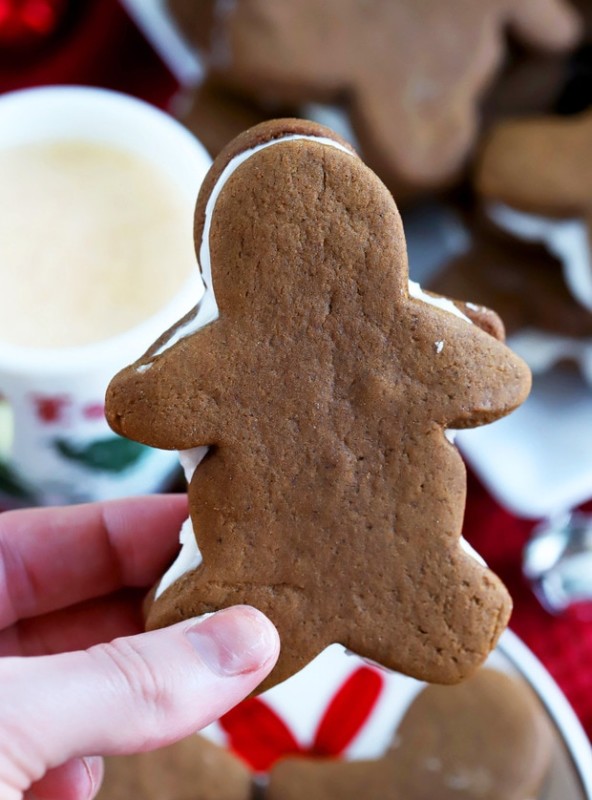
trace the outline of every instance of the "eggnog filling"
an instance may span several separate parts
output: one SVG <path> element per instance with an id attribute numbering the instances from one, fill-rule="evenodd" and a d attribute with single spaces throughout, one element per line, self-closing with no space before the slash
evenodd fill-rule
<path id="1" fill-rule="evenodd" d="M 212 283 L 209 238 L 214 210 L 218 199 L 225 185 L 238 167 L 258 152 L 272 146 L 290 141 L 301 140 L 310 141 L 337 149 L 351 156 L 356 157 L 350 150 L 334 140 L 324 137 L 295 134 L 290 134 L 283 137 L 266 142 L 244 151 L 231 159 L 222 172 L 210 195 L 206 204 L 203 233 L 199 253 L 199 257 L 205 289 L 205 293 L 193 316 L 189 320 L 172 332 L 171 336 L 153 355 L 153 360 L 183 339 L 218 317 L 218 311 Z M 183 525 L 180 534 L 181 549 L 177 558 L 162 578 L 155 595 L 156 599 L 177 580 L 189 571 L 198 567 L 202 560 L 191 520 L 187 519 Z M 409 280 L 409 296 L 445 311 L 471 324 L 470 320 L 448 299 L 434 296 L 424 293 L 419 284 Z M 197 467 L 207 451 L 207 447 L 199 447 L 179 452 L 179 456 L 189 484 Z M 436 353 L 440 353 L 444 345 L 444 340 L 435 342 Z M 137 369 L 142 372 L 149 368 L 152 362 L 148 362 Z"/>
<path id="2" fill-rule="evenodd" d="M 159 598 L 161 594 L 180 578 L 187 573 L 195 569 L 200 565 L 202 558 L 197 542 L 191 520 L 189 517 L 183 524 L 180 531 L 179 540 L 181 545 L 181 549 L 176 559 L 162 577 L 155 594 L 155 599 Z"/>

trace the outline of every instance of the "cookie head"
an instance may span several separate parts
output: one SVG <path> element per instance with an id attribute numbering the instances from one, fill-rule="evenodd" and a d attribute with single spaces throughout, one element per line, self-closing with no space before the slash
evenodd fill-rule
<path id="1" fill-rule="evenodd" d="M 538 795 L 550 764 L 553 742 L 552 728 L 542 706 L 529 687 L 519 679 L 491 669 L 482 669 L 462 685 L 451 687 L 429 686 L 421 693 L 408 710 L 397 731 L 393 749 L 388 757 L 398 797 L 414 800 L 423 797 L 426 785 L 430 787 L 430 796 L 445 800 L 453 800 L 462 792 L 463 797 L 490 800 L 502 797 L 511 800 L 527 800 Z"/>
<path id="2" fill-rule="evenodd" d="M 380 664 L 429 680 L 456 682 L 472 672 L 494 645 L 509 616 L 510 600 L 498 579 L 463 550 L 459 541 L 464 507 L 465 473 L 461 458 L 445 436 L 445 428 L 481 425 L 508 413 L 525 398 L 529 385 L 528 369 L 502 343 L 473 323 L 450 300 L 425 294 L 408 280 L 405 244 L 399 216 L 391 195 L 354 152 L 328 130 L 303 121 L 283 120 L 258 126 L 235 140 L 215 162 L 201 192 L 196 211 L 196 246 L 206 282 L 216 294 L 219 317 L 197 331 L 190 317 L 163 338 L 146 356 L 114 378 L 107 397 L 108 420 L 122 434 L 157 446 L 186 450 L 205 445 L 211 449 L 189 481 L 190 516 L 203 558 L 159 594 L 149 610 L 148 625 L 158 626 L 236 603 L 250 603 L 269 615 L 280 631 L 283 653 L 265 687 L 288 677 L 334 641 Z"/>

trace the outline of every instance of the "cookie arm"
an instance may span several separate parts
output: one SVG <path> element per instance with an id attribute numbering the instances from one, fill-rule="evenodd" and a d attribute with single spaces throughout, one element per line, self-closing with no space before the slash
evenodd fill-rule
<path id="1" fill-rule="evenodd" d="M 218 354 L 216 326 L 211 325 L 180 341 L 150 362 L 143 359 L 118 373 L 108 386 L 105 409 L 107 420 L 115 433 L 160 449 L 184 449 L 216 443 L 218 434 L 218 411 L 216 370 L 220 368 Z"/>
<path id="2" fill-rule="evenodd" d="M 526 364 L 505 345 L 473 325 L 472 335 L 459 337 L 458 346 L 452 360 L 442 372 L 436 382 L 438 391 L 442 393 L 442 421 L 446 427 L 456 429 L 475 427 L 492 422 L 509 414 L 524 402 L 530 390 L 531 382 L 530 372 Z M 452 348 L 455 344 L 453 339 L 445 344 Z"/>
<path id="3" fill-rule="evenodd" d="M 586 165 L 592 126 L 592 114 L 586 113 L 569 118 L 548 118 L 532 120 L 512 120 L 499 124 L 487 138 L 478 161 L 475 177 L 477 191 L 486 202 L 504 203 L 519 211 L 553 217 L 582 216 L 590 206 L 590 182 Z"/>
<path id="4" fill-rule="evenodd" d="M 432 298 L 460 310 L 464 319 L 443 307 L 432 307 L 432 302 L 423 302 L 411 297 L 411 303 L 421 314 L 421 325 L 416 328 L 415 348 L 409 351 L 408 374 L 414 376 L 419 405 L 429 410 L 432 421 L 445 428 L 469 428 L 492 422 L 510 413 L 524 401 L 529 393 L 531 382 L 530 372 L 525 363 L 496 337 L 503 335 L 503 327 L 494 312 L 477 306 L 470 308 L 442 296 L 424 293 L 426 300 Z M 466 314 L 467 309 L 476 322 L 470 321 Z"/>

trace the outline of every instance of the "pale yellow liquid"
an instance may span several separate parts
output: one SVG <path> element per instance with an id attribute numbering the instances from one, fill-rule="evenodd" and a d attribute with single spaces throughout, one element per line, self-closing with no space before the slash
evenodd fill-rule
<path id="1" fill-rule="evenodd" d="M 132 328 L 167 304 L 179 291 L 192 270 L 197 270 L 192 233 L 193 205 L 159 169 L 143 159 L 119 149 L 90 142 L 74 140 L 31 144 L 0 150 L 0 341 L 31 347 L 56 347 L 82 345 L 103 340 Z"/>

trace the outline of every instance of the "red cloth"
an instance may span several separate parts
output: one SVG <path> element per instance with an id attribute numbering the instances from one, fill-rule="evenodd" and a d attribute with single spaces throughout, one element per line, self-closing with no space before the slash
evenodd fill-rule
<path id="1" fill-rule="evenodd" d="M 29 60 L 11 64 L 0 58 L 0 91 L 41 84 L 62 83 L 80 83 L 104 86 L 133 94 L 164 107 L 177 89 L 177 83 L 128 18 L 116 0 L 74 0 L 78 15 Z M 534 523 L 513 517 L 496 504 L 474 478 L 470 478 L 464 535 L 506 583 L 514 599 L 515 608 L 511 623 L 512 628 L 539 657 L 555 678 L 578 713 L 588 732 L 592 737 L 592 623 L 572 616 L 553 618 L 541 608 L 522 577 L 520 568 L 521 552 Z"/>
<path id="2" fill-rule="evenodd" d="M 20 54 L 13 49 L 9 50 L 0 46 L 0 92 L 39 85 L 58 84 L 81 84 L 101 86 L 133 94 L 162 107 L 167 103 L 177 88 L 177 83 L 150 46 L 132 23 L 117 0 L 71 0 L 62 23 L 46 42 L 32 51 L 25 48 Z"/>
<path id="3" fill-rule="evenodd" d="M 227 737 L 230 748 L 239 755 L 257 772 L 266 772 L 281 758 L 295 755 L 311 757 L 342 757 L 346 749 L 363 728 L 379 700 L 384 686 L 384 677 L 377 669 L 365 666 L 357 669 L 340 685 L 335 687 L 335 693 L 324 710 L 311 742 L 306 745 L 300 743 L 284 719 L 259 697 L 247 699 L 234 708 L 220 719 L 220 725 Z"/>
<path id="4" fill-rule="evenodd" d="M 553 617 L 541 607 L 521 573 L 521 552 L 536 521 L 521 520 L 508 513 L 496 503 L 474 477 L 470 476 L 464 535 L 505 583 L 513 598 L 515 608 L 509 625 L 542 661 L 562 689 L 583 723 L 588 734 L 592 739 L 592 621 L 572 614 Z"/>

